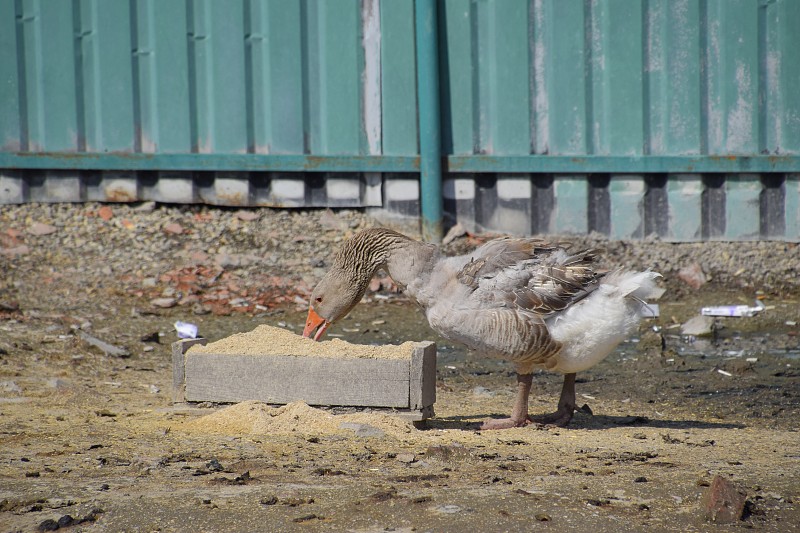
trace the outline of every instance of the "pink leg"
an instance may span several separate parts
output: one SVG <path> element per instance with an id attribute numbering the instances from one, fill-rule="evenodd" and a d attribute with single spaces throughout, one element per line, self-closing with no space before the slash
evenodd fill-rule
<path id="1" fill-rule="evenodd" d="M 485 421 L 481 427 L 482 430 L 503 429 L 526 426 L 531 422 L 528 416 L 528 400 L 532 384 L 532 374 L 517 374 L 517 379 L 518 387 L 516 399 L 513 407 L 511 417 L 503 419 L 490 419 Z"/>
<path id="2" fill-rule="evenodd" d="M 532 421 L 537 423 L 565 427 L 572 419 L 576 406 L 575 383 L 576 373 L 565 374 L 564 381 L 558 406 L 557 411 L 551 414 L 533 417 Z"/>

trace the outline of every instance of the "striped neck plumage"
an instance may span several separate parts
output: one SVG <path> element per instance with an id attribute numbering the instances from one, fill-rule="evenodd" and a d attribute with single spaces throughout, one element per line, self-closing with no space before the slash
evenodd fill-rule
<path id="1" fill-rule="evenodd" d="M 341 265 L 356 265 L 371 278 L 378 269 L 383 268 L 402 289 L 422 275 L 429 262 L 436 252 L 436 246 L 416 241 L 400 233 L 384 228 L 374 228 L 358 233 L 342 248 L 337 256 L 337 263 Z"/>

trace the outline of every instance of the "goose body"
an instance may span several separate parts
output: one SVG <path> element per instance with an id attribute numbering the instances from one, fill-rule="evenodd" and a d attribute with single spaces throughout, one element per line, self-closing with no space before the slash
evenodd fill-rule
<path id="1" fill-rule="evenodd" d="M 432 328 L 446 338 L 462 343 L 481 354 L 511 360 L 519 377 L 517 398 L 510 418 L 486 421 L 484 430 L 527 425 L 532 419 L 526 414 L 533 369 L 543 368 L 565 374 L 565 380 L 558 409 L 554 414 L 532 420 L 566 426 L 575 410 L 574 378 L 576 372 L 587 369 L 604 359 L 638 325 L 641 302 L 655 287 L 657 273 L 620 270 L 604 273 L 596 269 L 597 251 L 590 249 L 572 253 L 562 245 L 531 238 L 502 238 L 489 241 L 470 254 L 446 258 L 435 245 L 419 242 L 384 227 L 361 231 L 344 243 L 336 255 L 332 266 L 313 291 L 304 335 L 319 339 L 330 324 L 342 318 L 361 300 L 375 271 L 384 268 L 395 282 L 421 305 Z"/>

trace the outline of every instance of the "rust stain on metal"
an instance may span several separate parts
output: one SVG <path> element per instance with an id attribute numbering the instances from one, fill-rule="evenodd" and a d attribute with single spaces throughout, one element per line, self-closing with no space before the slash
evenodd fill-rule
<path id="1" fill-rule="evenodd" d="M 217 202 L 214 202 L 218 205 L 241 206 L 249 205 L 248 199 L 246 194 L 241 193 L 217 193 Z"/>
<path id="2" fill-rule="evenodd" d="M 313 169 L 318 168 L 324 165 L 329 162 L 328 158 L 324 156 L 316 156 L 310 155 L 306 157 L 306 162 L 304 166 L 305 169 Z"/>
<path id="3" fill-rule="evenodd" d="M 137 195 L 132 193 L 129 189 L 122 188 L 111 187 L 105 190 L 105 201 L 112 202 L 125 203 L 137 201 L 138 199 Z"/>

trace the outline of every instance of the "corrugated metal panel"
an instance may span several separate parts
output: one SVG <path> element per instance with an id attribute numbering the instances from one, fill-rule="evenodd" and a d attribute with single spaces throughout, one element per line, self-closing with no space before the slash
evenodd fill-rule
<path id="1" fill-rule="evenodd" d="M 364 58 L 361 5 L 357 0 L 338 0 L 293 2 L 244 0 L 235 2 L 160 0 L 76 0 L 72 2 L 47 0 L 22 0 L 0 4 L 3 52 L 0 62 L 2 80 L 2 144 L 4 151 L 189 153 L 370 154 L 364 127 L 363 86 Z"/>
<path id="2" fill-rule="evenodd" d="M 5 151 L 92 152 L 314 154 L 416 154 L 416 133 L 412 7 L 405 3 L 346 0 L 294 2 L 243 0 L 237 2 L 125 0 L 22 0 L 1 4 L 2 145 Z M 445 151 L 452 154 L 719 155 L 798 154 L 800 139 L 800 65 L 791 55 L 800 47 L 800 4 L 791 1 L 715 0 L 530 0 L 481 1 L 447 0 L 442 3 Z"/>
<path id="3" fill-rule="evenodd" d="M 800 148 L 800 90 L 800 62 L 791 59 L 800 47 L 800 33 L 789 29 L 800 27 L 800 3 L 784 0 L 766 2 L 747 0 L 509 0 L 502 2 L 445 0 L 444 40 L 446 48 L 445 145 L 451 154 L 450 171 L 465 172 L 454 181 L 468 179 L 474 172 L 495 173 L 498 179 L 478 181 L 479 205 L 472 213 L 462 207 L 456 218 L 476 227 L 507 229 L 517 227 L 519 232 L 600 232 L 615 238 L 642 238 L 652 233 L 672 240 L 800 238 L 792 232 L 797 190 L 788 174 L 748 174 L 745 160 L 734 156 L 752 157 L 761 162 L 751 172 L 796 170 Z M 518 210 L 529 215 L 522 227 L 506 214 L 500 184 L 506 172 L 530 173 L 532 205 Z M 781 169 L 760 165 L 777 161 Z M 737 163 L 725 174 L 728 161 Z"/>
<path id="4" fill-rule="evenodd" d="M 71 0 L 0 1 L 0 167 L 0 202 L 152 199 L 226 205 L 377 206 L 416 216 L 420 204 L 414 3 L 371 0 Z M 523 233 L 598 231 L 618 238 L 641 238 L 652 233 L 674 240 L 781 238 L 800 240 L 797 175 L 800 170 L 800 31 L 800 2 L 791 0 L 444 0 L 439 2 L 443 148 L 448 160 L 444 194 L 449 217 L 477 227 Z"/>
<path id="5" fill-rule="evenodd" d="M 792 59 L 800 45 L 800 33 L 791 29 L 800 24 L 800 4 L 789 0 L 762 1 L 746 0 L 531 0 L 479 1 L 445 0 L 444 40 L 446 51 L 445 123 L 449 126 L 446 148 L 453 154 L 525 155 L 530 154 L 664 155 L 800 153 L 800 92 L 789 89 L 800 80 L 800 63 Z"/>

